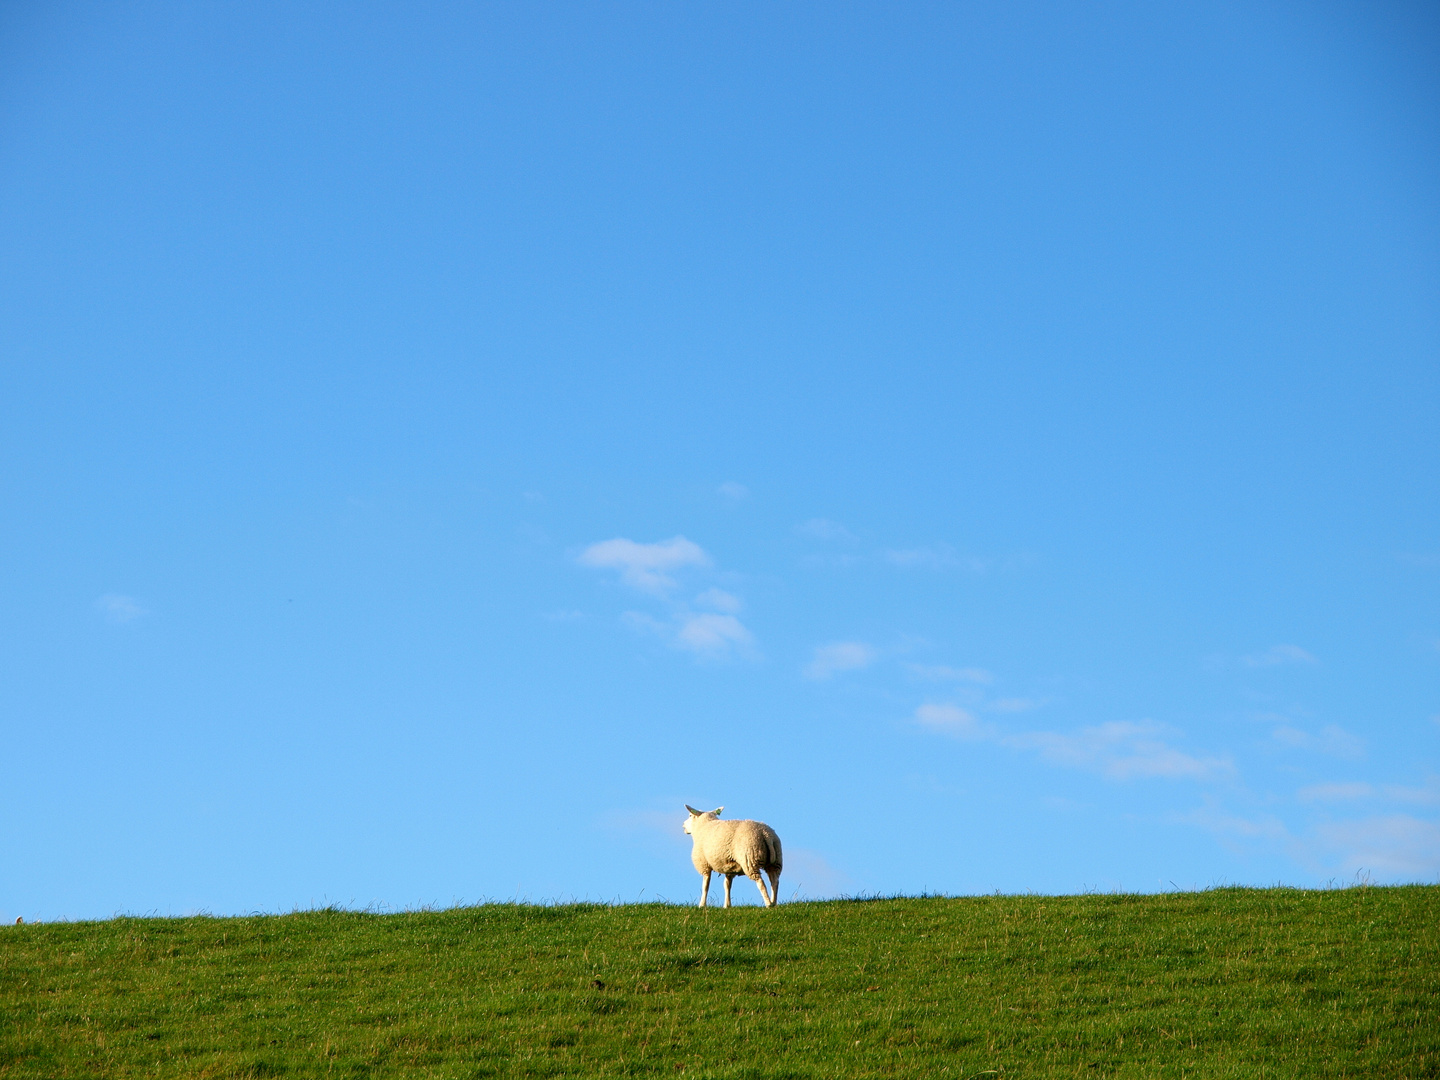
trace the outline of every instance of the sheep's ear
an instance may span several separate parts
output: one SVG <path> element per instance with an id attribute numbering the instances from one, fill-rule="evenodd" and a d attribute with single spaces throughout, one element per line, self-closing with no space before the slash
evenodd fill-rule
<path id="1" fill-rule="evenodd" d="M 722 806 L 717 808 L 712 812 L 717 816 L 723 811 L 724 807 Z"/>
<path id="2" fill-rule="evenodd" d="M 685 804 L 685 807 L 692 817 L 697 817 L 702 815 L 702 812 L 695 809 L 688 804 Z"/>

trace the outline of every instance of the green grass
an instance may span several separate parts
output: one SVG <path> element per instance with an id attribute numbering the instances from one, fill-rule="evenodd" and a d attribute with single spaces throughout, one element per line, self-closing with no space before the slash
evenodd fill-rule
<path id="1" fill-rule="evenodd" d="M 658 905 L 492 906 L 388 915 L 325 911 L 247 918 L 122 919 L 0 928 L 0 1077 L 344 1077 L 625 1076 L 703 1077 L 1019 1076 L 1440 1076 L 1440 886 L 1317 891 L 1224 889 L 1184 894 L 892 899 L 708 910 Z"/>

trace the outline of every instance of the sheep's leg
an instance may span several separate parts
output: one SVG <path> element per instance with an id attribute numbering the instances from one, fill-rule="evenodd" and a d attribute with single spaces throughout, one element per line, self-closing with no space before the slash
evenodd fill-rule
<path id="1" fill-rule="evenodd" d="M 702 892 L 699 903 L 699 908 L 705 908 L 707 905 L 707 898 L 711 875 L 709 871 L 702 872 Z"/>
<path id="2" fill-rule="evenodd" d="M 767 907 L 773 906 L 771 898 L 767 891 L 762 872 L 757 870 L 754 875 L 753 879 L 757 885 L 761 893 L 764 904 Z"/>
<path id="3" fill-rule="evenodd" d="M 778 883 L 781 871 L 778 869 L 770 869 L 768 873 L 771 885 L 772 897 L 773 897 L 772 906 L 778 905 Z"/>
<path id="4" fill-rule="evenodd" d="M 725 874 L 725 897 L 724 908 L 731 908 L 731 888 L 735 874 Z"/>

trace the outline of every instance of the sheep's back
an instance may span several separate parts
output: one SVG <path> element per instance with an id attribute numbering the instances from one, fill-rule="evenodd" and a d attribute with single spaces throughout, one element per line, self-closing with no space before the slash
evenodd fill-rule
<path id="1" fill-rule="evenodd" d="M 723 821 L 717 819 L 708 827 L 704 846 L 705 856 L 713 870 L 722 873 L 742 873 L 748 875 L 766 869 L 780 870 L 782 860 L 779 840 L 773 829 L 761 822 L 751 820 Z"/>

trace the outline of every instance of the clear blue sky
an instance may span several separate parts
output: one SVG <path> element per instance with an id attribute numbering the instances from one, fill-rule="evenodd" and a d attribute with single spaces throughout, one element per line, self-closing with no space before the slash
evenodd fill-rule
<path id="1" fill-rule="evenodd" d="M 1440 18 L 1432 5 L 1390 3 L 273 5 L 246 3 L 5 4 L 0 16 L 0 919 L 576 898 L 695 900 L 682 804 L 768 820 L 787 844 L 782 893 L 1066 891 L 1440 879 Z"/>

